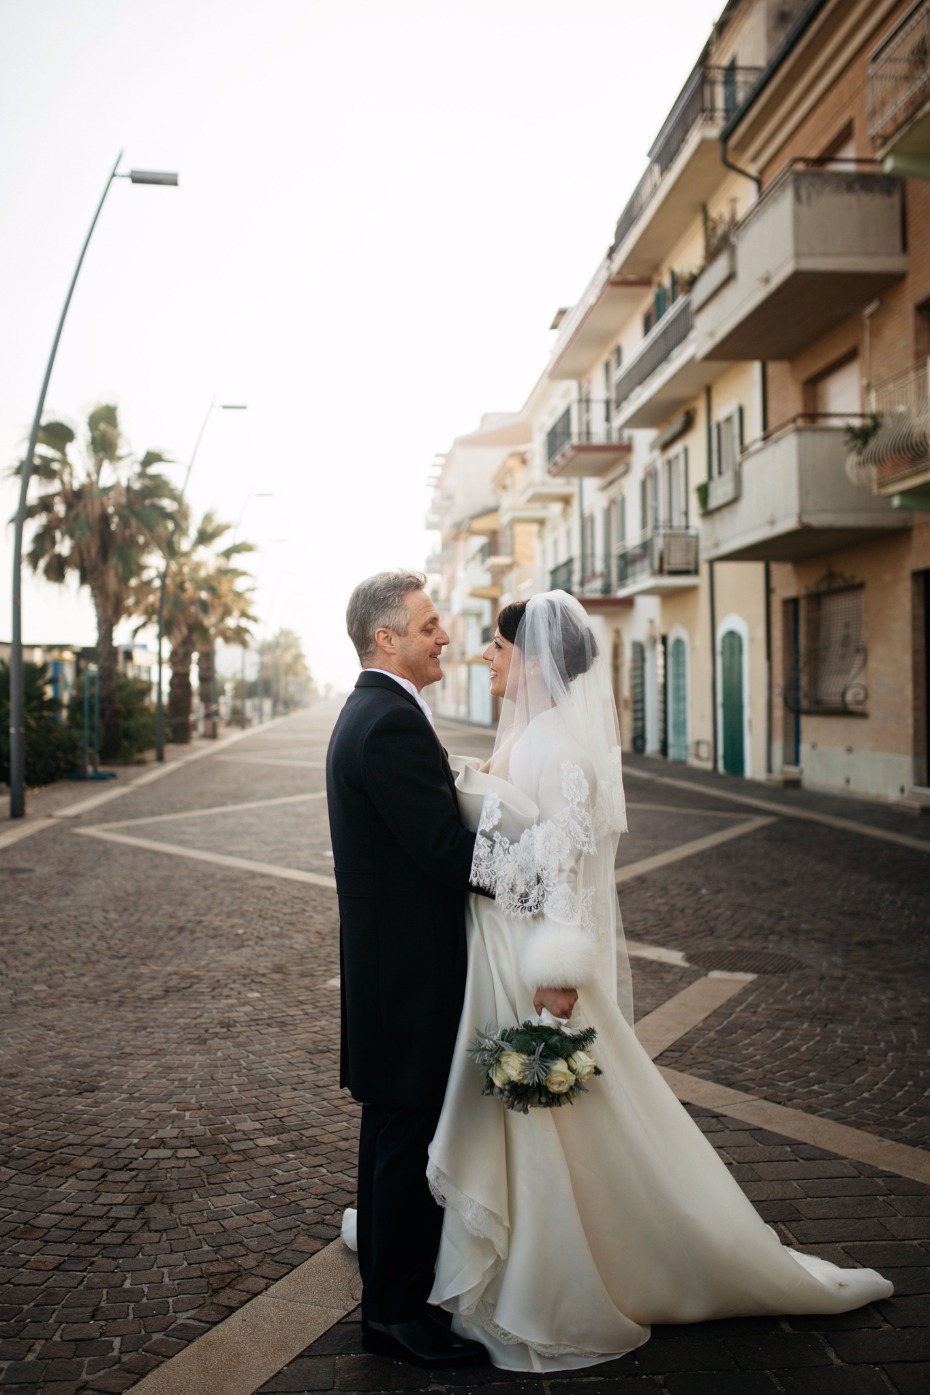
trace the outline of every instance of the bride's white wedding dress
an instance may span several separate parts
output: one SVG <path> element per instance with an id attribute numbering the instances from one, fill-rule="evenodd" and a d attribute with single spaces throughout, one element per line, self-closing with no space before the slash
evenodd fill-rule
<path id="1" fill-rule="evenodd" d="M 595 962 L 581 945 L 598 937 L 562 846 L 560 853 L 569 873 L 564 898 L 549 895 L 548 908 L 534 916 L 506 914 L 494 900 L 471 894 L 467 920 L 469 966 L 464 1010 L 441 1122 L 430 1149 L 428 1179 L 446 1209 L 432 1301 L 453 1312 L 456 1330 L 482 1342 L 499 1368 L 538 1372 L 591 1365 L 624 1354 L 648 1340 L 650 1323 L 686 1323 L 744 1315 L 839 1313 L 891 1295 L 893 1286 L 872 1269 L 845 1269 L 786 1248 L 759 1215 L 649 1059 L 618 1007 L 603 955 Z M 483 1076 L 466 1049 L 479 1027 L 518 1024 L 535 1016 L 532 983 L 544 983 L 548 966 L 576 962 L 582 980 L 575 1017 L 598 1031 L 592 1051 L 603 1071 L 573 1105 L 514 1114 L 482 1092 Z M 537 827 L 555 820 L 563 831 L 571 824 L 571 806 L 585 774 L 554 713 L 534 720 L 508 752 L 511 786 L 471 770 L 459 776 L 462 819 L 476 829 L 485 794 L 492 789 L 496 826 L 516 841 L 538 811 Z M 540 776 L 533 788 L 519 776 Z"/>

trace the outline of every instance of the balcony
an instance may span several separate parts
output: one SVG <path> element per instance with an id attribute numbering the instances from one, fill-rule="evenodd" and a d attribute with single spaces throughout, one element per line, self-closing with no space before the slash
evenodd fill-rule
<path id="1" fill-rule="evenodd" d="M 563 590 L 579 599 L 589 601 L 613 599 L 610 559 L 602 556 L 571 558 L 551 569 L 549 585 L 551 590 Z"/>
<path id="2" fill-rule="evenodd" d="M 488 539 L 487 552 L 484 563 L 486 568 L 492 575 L 510 570 L 515 565 L 515 553 L 512 527 L 503 525 Z"/>
<path id="3" fill-rule="evenodd" d="M 583 401 L 570 404 L 547 433 L 546 444 L 547 467 L 550 477 L 567 479 L 600 478 L 628 469 L 632 450 L 629 440 L 613 429 L 611 423 L 613 403 Z"/>
<path id="4" fill-rule="evenodd" d="M 546 509 L 551 504 L 565 505 L 572 502 L 576 497 L 576 485 L 572 479 L 554 478 L 528 480 L 522 489 L 517 505 L 516 511 L 511 510 L 508 517 L 512 520 L 522 510 L 526 515 L 532 514 L 535 505 Z M 527 515 L 525 521 L 533 521 Z"/>
<path id="5" fill-rule="evenodd" d="M 739 477 L 735 487 L 708 493 L 700 528 L 701 555 L 704 560 L 798 561 L 875 538 L 910 524 L 910 517 L 892 509 L 890 502 L 867 493 L 849 480 L 844 467 L 849 450 L 845 425 L 803 416 L 795 419 L 748 448 L 736 472 Z"/>
<path id="6" fill-rule="evenodd" d="M 699 577 L 699 535 L 695 529 L 659 529 L 645 536 L 637 543 L 618 552 L 615 558 L 614 577 L 617 594 L 622 597 L 631 597 L 637 594 L 666 595 L 697 585 Z"/>
<path id="7" fill-rule="evenodd" d="M 930 0 L 920 0 L 894 28 L 870 57 L 868 72 L 868 115 L 869 133 L 873 148 L 886 162 L 886 167 L 904 174 L 919 172 L 913 168 L 913 162 L 922 162 L 925 175 L 930 154 Z"/>
<path id="8" fill-rule="evenodd" d="M 686 84 L 649 152 L 650 163 L 617 222 L 611 254 L 611 270 L 615 276 L 649 277 L 680 238 L 686 224 L 700 216 L 701 207 L 713 194 L 723 173 L 719 137 L 725 121 L 742 102 L 761 72 L 759 68 L 697 67 Z"/>
<path id="9" fill-rule="evenodd" d="M 615 276 L 610 273 L 609 258 L 605 258 L 578 302 L 566 316 L 559 328 L 559 334 L 548 370 L 550 377 L 556 379 L 580 379 L 588 374 L 592 366 L 604 357 L 628 315 L 651 285 L 650 279 Z"/>
<path id="10" fill-rule="evenodd" d="M 659 427 L 674 413 L 681 410 L 728 368 L 728 364 L 697 359 L 691 297 L 686 295 L 677 299 L 645 338 L 639 351 L 615 381 L 615 426 L 624 428 Z"/>
<path id="11" fill-rule="evenodd" d="M 733 244 L 702 272 L 692 290 L 698 356 L 710 360 L 788 360 L 861 308 L 907 271 L 907 259 L 902 239 L 903 214 L 901 181 L 875 170 L 830 168 L 816 162 L 798 161 L 787 166 L 736 228 Z"/>
<path id="12" fill-rule="evenodd" d="M 890 499 L 893 506 L 930 512 L 930 360 L 924 360 L 877 385 L 872 391 L 870 404 L 876 424 L 875 433 L 847 461 L 847 472 L 854 483 L 869 487 L 877 494 Z"/>

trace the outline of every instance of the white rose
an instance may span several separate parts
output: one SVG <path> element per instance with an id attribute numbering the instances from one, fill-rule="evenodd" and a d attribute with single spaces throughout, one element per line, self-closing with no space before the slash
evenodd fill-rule
<path id="1" fill-rule="evenodd" d="M 507 1080 L 511 1082 L 522 1082 L 527 1057 L 520 1053 L 511 1050 L 503 1052 L 499 1060 L 499 1065 L 504 1072 Z"/>
<path id="2" fill-rule="evenodd" d="M 568 1065 L 575 1076 L 579 1081 L 584 1082 L 592 1076 L 596 1067 L 596 1061 L 585 1052 L 580 1049 L 568 1058 Z"/>
<path id="3" fill-rule="evenodd" d="M 544 1083 L 547 1089 L 554 1094 L 559 1094 L 567 1092 L 575 1082 L 575 1078 L 567 1062 L 558 1058 L 549 1065 Z"/>

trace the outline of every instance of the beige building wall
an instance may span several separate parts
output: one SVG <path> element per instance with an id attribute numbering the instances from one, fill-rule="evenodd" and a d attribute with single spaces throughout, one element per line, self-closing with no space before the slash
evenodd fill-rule
<path id="1" fill-rule="evenodd" d="M 924 696 L 915 685 L 914 572 L 930 569 L 930 515 L 914 513 L 912 528 L 795 563 L 772 563 L 771 580 L 773 761 L 776 769 L 793 759 L 794 741 L 800 736 L 799 760 L 805 784 L 882 797 L 904 796 L 915 782 L 915 748 L 921 744 Z M 819 384 L 825 375 L 851 363 L 859 381 L 859 409 L 868 410 L 870 387 L 909 367 L 930 349 L 919 307 L 930 299 L 930 182 L 905 179 L 904 196 L 908 273 L 870 304 L 809 345 L 790 362 L 773 362 L 766 366 L 769 422 L 774 427 L 802 413 L 822 411 Z M 873 158 L 868 128 L 868 61 L 870 53 L 911 6 L 907 3 L 851 4 L 834 3 L 810 52 L 798 74 L 798 90 L 785 92 L 780 115 L 773 110 L 767 129 L 781 134 L 766 141 L 761 122 L 756 147 L 765 157 L 759 167 L 765 188 L 789 160 L 853 152 L 857 159 Z M 786 663 L 788 605 L 830 582 L 840 577 L 862 587 L 864 663 L 861 682 L 867 694 L 860 715 L 820 715 L 804 712 L 796 719 L 791 709 L 790 668 Z M 741 158 L 755 154 L 748 148 L 739 152 Z"/>

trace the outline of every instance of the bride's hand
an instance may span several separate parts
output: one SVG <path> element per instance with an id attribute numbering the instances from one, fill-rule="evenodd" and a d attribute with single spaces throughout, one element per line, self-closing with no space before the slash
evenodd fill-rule
<path id="1" fill-rule="evenodd" d="M 537 1015 L 545 1008 L 555 1017 L 566 1019 L 571 1017 L 578 995 L 576 989 L 564 988 L 542 988 L 537 990 L 534 996 L 534 1007 Z"/>

